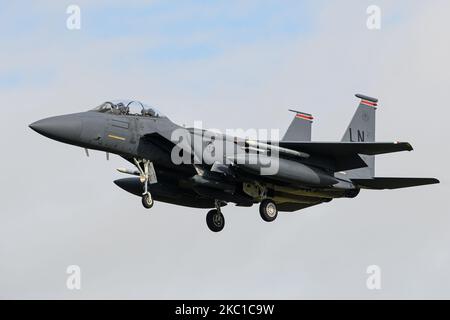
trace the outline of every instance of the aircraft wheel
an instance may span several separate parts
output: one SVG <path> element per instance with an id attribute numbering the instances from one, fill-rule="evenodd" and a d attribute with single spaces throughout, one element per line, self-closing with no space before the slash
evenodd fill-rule
<path id="1" fill-rule="evenodd" d="M 206 218 L 207 225 L 210 230 L 214 232 L 219 232 L 224 229 L 225 223 L 225 219 L 222 213 L 216 210 L 216 209 L 212 209 L 214 210 L 211 210 L 207 213 Z"/>
<path id="2" fill-rule="evenodd" d="M 260 204 L 259 210 L 261 216 L 263 220 L 267 222 L 271 222 L 275 220 L 276 219 L 278 214 L 278 210 L 275 203 L 271 200 L 267 199 L 264 199 Z"/>
<path id="3" fill-rule="evenodd" d="M 150 193 L 148 192 L 142 196 L 142 203 L 145 208 L 149 209 L 153 207 L 154 202 Z"/>

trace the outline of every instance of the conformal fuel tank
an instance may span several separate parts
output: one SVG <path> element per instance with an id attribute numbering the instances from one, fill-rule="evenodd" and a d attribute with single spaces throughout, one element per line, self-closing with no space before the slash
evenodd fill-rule
<path id="1" fill-rule="evenodd" d="M 339 182 L 338 180 L 324 171 L 289 159 L 281 158 L 259 154 L 240 154 L 231 159 L 238 168 L 247 172 L 254 174 L 265 176 L 269 179 L 284 182 L 288 182 L 300 185 L 311 186 L 319 186 L 323 187 L 327 186 L 331 186 Z"/>

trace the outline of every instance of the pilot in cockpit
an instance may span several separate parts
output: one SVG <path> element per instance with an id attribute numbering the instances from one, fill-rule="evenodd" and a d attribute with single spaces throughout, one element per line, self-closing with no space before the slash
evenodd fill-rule
<path id="1" fill-rule="evenodd" d="M 143 108 L 141 112 L 142 116 L 147 116 L 154 117 L 156 115 L 155 111 L 151 108 Z"/>
<path id="2" fill-rule="evenodd" d="M 154 117 L 158 118 L 160 117 L 164 117 L 158 110 L 151 106 L 145 105 L 138 101 L 116 101 L 110 102 L 108 101 L 93 109 L 95 111 L 105 113 L 111 113 L 117 115 L 134 115 L 132 116 L 140 115 L 146 117 Z M 140 112 L 134 109 L 138 106 L 141 108 Z"/>
<path id="3" fill-rule="evenodd" d="M 117 110 L 118 108 L 119 114 L 125 115 L 129 114 L 129 111 L 130 109 L 128 105 L 126 106 L 121 102 L 117 103 L 116 106 Z"/>

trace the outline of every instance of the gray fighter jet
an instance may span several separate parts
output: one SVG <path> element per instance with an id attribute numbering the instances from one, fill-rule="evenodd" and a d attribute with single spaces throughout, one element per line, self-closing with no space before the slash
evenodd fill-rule
<path id="1" fill-rule="evenodd" d="M 360 103 L 343 137 L 341 142 L 311 142 L 311 129 L 313 117 L 309 114 L 293 110 L 295 116 L 283 138 L 279 141 L 235 137 L 206 130 L 179 126 L 154 108 L 135 101 L 114 101 L 106 102 L 89 111 L 47 118 L 30 124 L 30 128 L 51 139 L 85 148 L 87 153 L 91 149 L 117 154 L 133 164 L 136 169 L 117 169 L 121 172 L 135 176 L 114 181 L 120 188 L 142 198 L 144 208 L 151 208 L 155 200 L 188 207 L 213 209 L 206 214 L 207 226 L 214 232 L 221 231 L 226 223 L 221 208 L 229 203 L 248 207 L 260 202 L 259 209 L 262 219 L 268 222 L 275 220 L 279 212 L 292 212 L 339 198 L 355 198 L 362 189 L 394 189 L 439 183 L 435 178 L 407 178 L 375 177 L 375 155 L 412 150 L 411 144 L 404 142 L 375 142 L 375 115 L 378 99 L 358 94 Z"/>

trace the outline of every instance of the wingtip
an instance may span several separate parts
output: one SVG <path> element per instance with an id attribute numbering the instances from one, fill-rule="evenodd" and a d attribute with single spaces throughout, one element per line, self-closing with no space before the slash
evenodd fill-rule
<path id="1" fill-rule="evenodd" d="M 402 142 L 396 141 L 393 143 L 402 145 L 404 146 L 404 150 L 407 151 L 413 151 L 414 149 L 412 145 L 408 142 Z"/>
<path id="2" fill-rule="evenodd" d="M 440 184 L 440 180 L 436 178 L 431 178 L 431 182 L 433 182 L 430 184 Z"/>
<path id="3" fill-rule="evenodd" d="M 408 152 L 409 151 L 413 151 L 414 149 L 412 145 L 408 142 L 405 143 L 407 147 Z"/>

